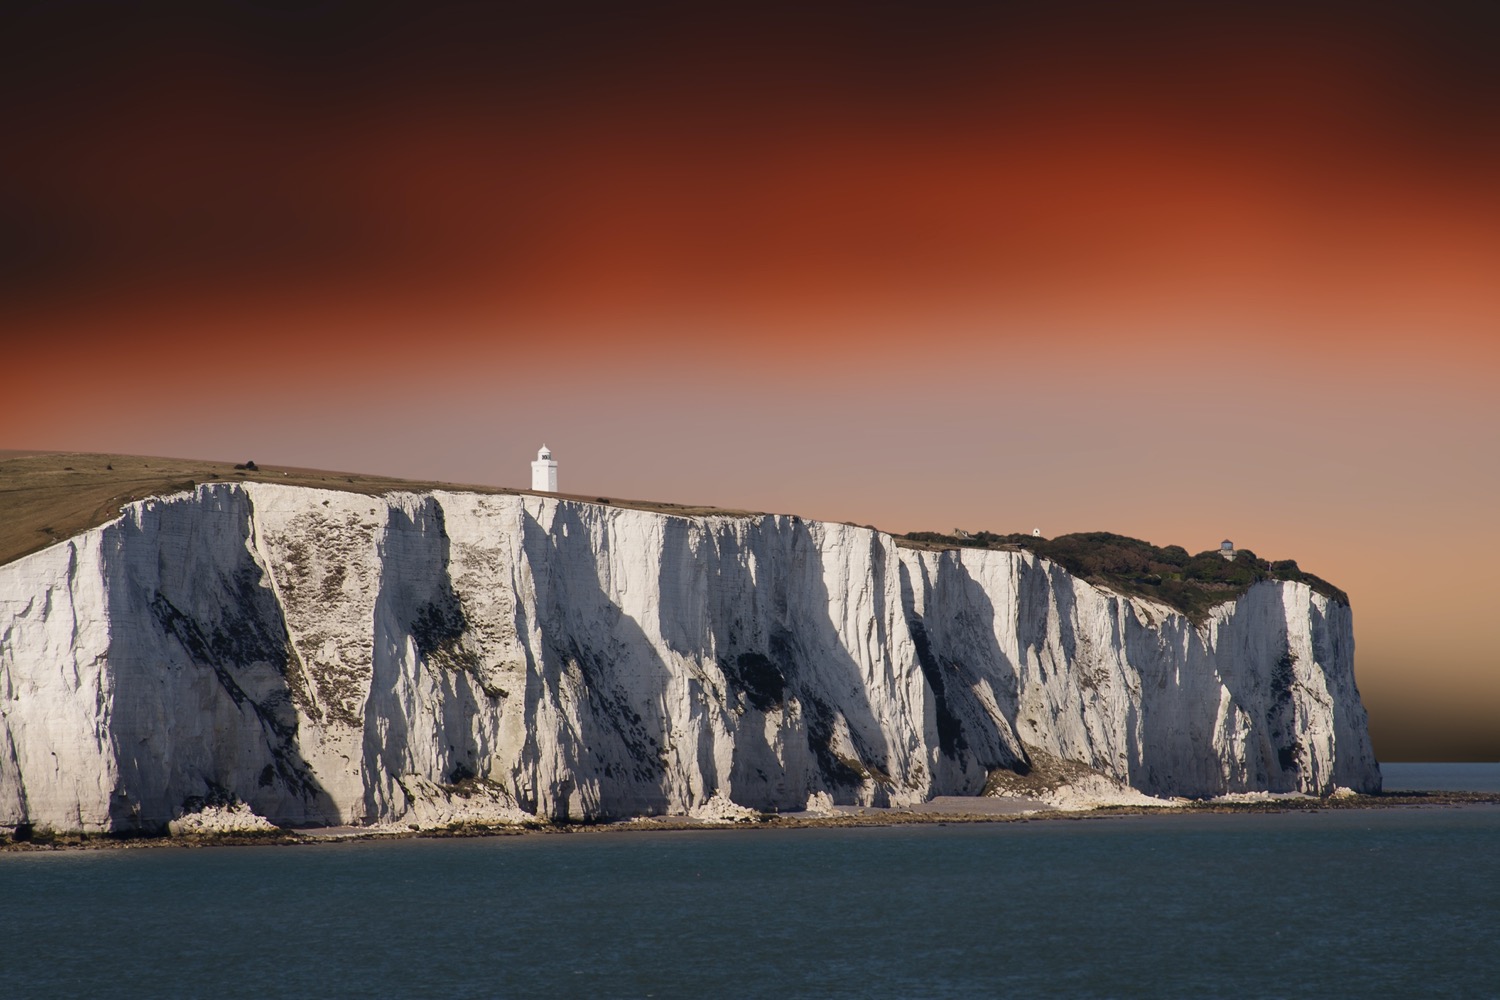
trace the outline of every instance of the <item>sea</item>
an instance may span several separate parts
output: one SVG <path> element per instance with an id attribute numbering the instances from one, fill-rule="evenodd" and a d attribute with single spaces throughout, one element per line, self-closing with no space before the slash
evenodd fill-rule
<path id="1" fill-rule="evenodd" d="M 691 830 L 323 843 L 294 846 L 135 849 L 0 854 L 0 988 L 7 997 L 957 997 L 1500 996 L 1500 805 L 1426 806 L 1383 809 L 1110 817 L 873 828 Z M 1385 766 L 1387 788 L 1500 790 L 1500 765 L 1398 765 Z"/>

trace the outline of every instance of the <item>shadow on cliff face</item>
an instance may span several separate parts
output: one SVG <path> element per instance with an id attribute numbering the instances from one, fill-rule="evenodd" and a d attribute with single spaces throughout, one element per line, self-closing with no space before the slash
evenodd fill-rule
<path id="1" fill-rule="evenodd" d="M 1381 781 L 1368 736 L 1365 712 L 1353 682 L 1352 649 L 1343 645 L 1347 624 L 1334 629 L 1312 600 L 1304 607 L 1287 607 L 1287 595 L 1307 593 L 1300 585 L 1263 582 L 1242 595 L 1219 631 L 1218 658 L 1223 684 L 1252 724 L 1245 755 L 1246 763 L 1265 788 L 1276 791 L 1330 792 L 1335 784 L 1364 792 L 1379 792 Z M 1294 622 L 1304 617 L 1308 620 L 1307 644 L 1288 635 L 1288 614 Z M 1320 725 L 1326 700 L 1331 732 Z"/>
<path id="2" fill-rule="evenodd" d="M 371 684 L 364 711 L 364 786 L 366 819 L 399 819 L 407 805 L 399 780 L 410 773 L 443 786 L 486 775 L 478 738 L 479 719 L 496 714 L 494 698 L 483 690 L 479 656 L 465 643 L 470 625 L 451 577 L 451 547 L 443 508 L 434 496 L 422 496 L 408 512 L 397 502 L 390 503 L 380 546 L 381 581 L 376 600 Z"/>
<path id="3" fill-rule="evenodd" d="M 863 782 L 870 782 L 870 805 L 889 806 L 892 787 L 902 778 L 892 765 L 885 731 L 872 709 L 867 682 L 860 664 L 847 652 L 840 626 L 829 613 L 835 605 L 827 588 L 822 555 L 805 521 L 792 517 L 789 566 L 794 574 L 785 579 L 786 597 L 772 606 L 785 618 L 781 624 L 788 634 L 783 645 L 772 635 L 772 655 L 785 648 L 783 670 L 802 703 L 810 748 L 827 789 L 837 804 L 855 803 Z M 885 604 L 888 568 L 885 549 L 871 532 L 871 568 L 869 585 L 873 608 L 874 645 L 887 662 L 872 665 L 890 667 L 891 640 Z M 844 728 L 853 751 L 850 756 L 834 741 Z M 799 609 L 825 612 L 805 615 Z M 842 600 L 857 599 L 851 593 Z"/>
<path id="4" fill-rule="evenodd" d="M 1203 634 L 1184 617 L 1177 616 L 1153 630 L 1127 616 L 1125 638 L 1128 658 L 1140 674 L 1143 691 L 1138 716 L 1132 707 L 1131 784 L 1148 793 L 1203 797 L 1244 790 L 1317 791 L 1319 782 L 1309 751 L 1299 739 L 1297 660 L 1288 638 L 1285 606 L 1280 584 L 1261 584 L 1250 589 L 1218 627 L 1214 649 L 1207 646 Z"/>
<path id="5" fill-rule="evenodd" d="M 941 753 L 954 765 L 957 787 L 941 789 L 939 794 L 972 794 L 982 790 L 990 769 L 1009 768 L 1026 774 L 1030 763 L 1015 732 L 1018 695 L 1017 669 L 1001 648 L 993 630 L 997 611 L 982 585 L 973 579 L 957 553 L 945 552 L 938 558 L 936 579 L 930 581 L 924 617 L 917 617 L 910 570 L 904 561 L 901 565 L 901 591 L 920 666 L 932 692 Z M 970 763 L 981 769 L 976 775 Z"/>
<path id="6" fill-rule="evenodd" d="M 1177 615 L 1153 627 L 1140 623 L 1133 614 L 1126 616 L 1123 640 L 1127 660 L 1139 674 L 1141 689 L 1138 705 L 1134 699 L 1127 705 L 1126 731 L 1129 784 L 1151 795 L 1211 796 L 1226 791 L 1223 765 L 1214 752 L 1215 727 L 1220 701 L 1220 683 L 1213 657 L 1196 627 L 1184 616 Z M 1245 772 L 1253 775 L 1257 769 L 1252 763 Z"/>
<path id="7" fill-rule="evenodd" d="M 786 710 L 787 683 L 782 664 L 789 660 L 782 640 L 774 660 L 763 651 L 771 644 L 760 621 L 763 600 L 750 582 L 750 546 L 742 546 L 731 526 L 714 533 L 704 525 L 681 518 L 664 519 L 661 561 L 658 568 L 659 628 L 668 650 L 706 665 L 715 652 L 725 688 L 694 681 L 691 719 L 696 727 L 697 764 L 705 785 L 705 796 L 720 792 L 739 805 L 760 809 L 801 808 L 807 793 L 788 789 L 788 768 L 768 741 L 765 730 L 768 713 L 781 717 Z M 714 749 L 718 739 L 727 739 L 732 747 L 729 774 L 720 774 Z"/>
<path id="8" fill-rule="evenodd" d="M 829 615 L 834 604 L 825 585 L 822 555 L 805 521 L 767 517 L 749 526 L 743 547 L 729 524 L 715 530 L 686 521 L 671 523 L 664 541 L 660 580 L 663 594 L 674 594 L 670 607 L 664 599 L 660 626 L 672 649 L 705 662 L 713 651 L 726 686 L 713 713 L 728 730 L 733 754 L 729 775 L 716 775 L 719 790 L 740 806 L 764 809 L 804 809 L 812 792 L 825 791 L 838 803 L 854 804 L 863 796 L 875 805 L 889 805 L 896 780 L 884 731 L 871 706 L 862 669 L 846 649 L 839 628 Z M 871 536 L 875 647 L 887 652 L 884 549 Z M 703 712 L 699 757 L 709 756 L 709 712 Z M 774 747 L 767 733 L 768 722 L 778 736 Z"/>
<path id="9" fill-rule="evenodd" d="M 662 519 L 662 548 L 658 572 L 658 626 L 667 649 L 693 661 L 706 662 L 710 648 L 723 652 L 734 648 L 735 637 L 745 632 L 744 616 L 748 613 L 753 622 L 756 612 L 752 597 L 745 605 L 723 600 L 727 589 L 738 595 L 748 570 L 745 553 L 731 529 L 714 534 L 698 523 L 680 518 Z M 694 729 L 696 764 L 707 798 L 719 791 L 742 805 L 771 808 L 774 795 L 750 803 L 733 798 L 732 777 L 738 761 L 748 754 L 759 762 L 754 768 L 768 780 L 767 761 L 774 760 L 762 726 L 737 728 L 732 693 L 720 689 L 706 672 L 689 678 L 689 723 Z M 785 678 L 772 661 L 742 653 L 756 691 L 753 701 L 763 723 L 764 713 L 784 707 Z M 715 747 L 721 737 L 733 740 L 730 774 L 720 775 Z M 732 660 L 721 657 L 719 665 L 731 689 L 737 683 L 739 655 Z"/>
<path id="10" fill-rule="evenodd" d="M 1061 566 L 1028 558 L 1021 564 L 1018 582 L 1018 644 L 1021 651 L 1032 650 L 1041 680 L 1045 683 L 1050 679 L 1046 670 L 1049 639 L 1048 627 L 1049 617 L 1055 607 L 1062 653 L 1066 663 L 1077 662 L 1077 638 L 1074 627 L 1076 600 L 1072 587 L 1072 577 Z"/>
<path id="11" fill-rule="evenodd" d="M 128 517 L 106 530 L 103 543 L 109 620 L 110 737 L 119 772 L 110 804 L 111 828 L 120 832 L 157 831 L 188 808 L 240 799 L 272 822 L 284 825 L 337 822 L 338 810 L 313 775 L 298 747 L 298 718 L 288 685 L 289 641 L 280 608 L 253 553 L 250 499 L 236 486 L 201 487 L 195 498 L 148 502 L 137 521 Z"/>
<path id="12" fill-rule="evenodd" d="M 578 504 L 558 502 L 549 533 L 528 512 L 522 515 L 522 545 L 532 570 L 536 596 L 538 640 L 534 645 L 522 615 L 518 633 L 528 659 L 526 719 L 533 723 L 543 702 L 558 721 L 556 753 L 560 756 L 557 772 L 549 775 L 533 730 L 518 767 L 529 771 L 535 799 L 520 802 L 523 808 L 549 813 L 555 818 L 602 818 L 666 813 L 671 802 L 668 792 L 668 726 L 664 708 L 672 675 L 639 625 L 612 600 L 600 583 L 601 557 L 608 566 L 609 536 L 596 548 Z M 541 663 L 533 662 L 533 645 L 540 646 Z"/>
<path id="13" fill-rule="evenodd" d="M 1369 737 L 1368 716 L 1357 687 L 1353 666 L 1354 661 L 1352 608 L 1332 602 L 1326 617 L 1314 603 L 1309 606 L 1314 657 L 1324 668 L 1333 702 L 1334 748 L 1336 756 L 1333 769 L 1333 780 L 1339 785 L 1367 794 L 1378 794 L 1383 788 L 1383 778 Z M 1362 766 L 1365 761 L 1370 761 L 1370 769 Z"/>
<path id="14" fill-rule="evenodd" d="M 1315 783 L 1314 775 L 1300 773 L 1309 766 L 1307 750 L 1299 739 L 1296 697 L 1298 660 L 1290 647 L 1282 586 L 1268 583 L 1251 589 L 1237 601 L 1232 612 L 1220 627 L 1217 654 L 1220 679 L 1235 705 L 1249 717 L 1252 727 L 1245 749 L 1244 766 L 1257 782 L 1254 787 L 1277 791 L 1301 791 L 1304 780 Z M 1275 629 L 1268 634 L 1262 628 L 1251 632 L 1239 622 L 1253 610 L 1257 619 L 1275 622 Z M 1211 748 L 1202 748 L 1205 756 L 1212 756 Z"/>

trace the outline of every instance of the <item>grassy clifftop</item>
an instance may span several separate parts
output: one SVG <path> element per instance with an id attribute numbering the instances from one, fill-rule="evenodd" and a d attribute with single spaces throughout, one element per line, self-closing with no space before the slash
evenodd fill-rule
<path id="1" fill-rule="evenodd" d="M 1301 571 L 1294 560 L 1268 561 L 1243 548 L 1232 562 L 1223 558 L 1216 549 L 1191 555 L 1180 546 L 1157 547 L 1148 542 L 1105 532 L 1074 533 L 1051 539 L 1019 534 L 1001 535 L 985 532 L 964 536 L 927 532 L 914 532 L 898 538 L 899 543 L 920 547 L 1028 550 L 1059 564 L 1076 576 L 1127 595 L 1146 597 L 1177 609 L 1200 624 L 1212 607 L 1237 598 L 1256 583 L 1268 580 L 1303 582 L 1324 596 L 1347 605 L 1347 594 L 1317 576 Z"/>
<path id="2" fill-rule="evenodd" d="M 0 565 L 113 519 L 123 504 L 150 496 L 191 489 L 199 483 L 259 481 L 378 495 L 398 491 L 454 490 L 485 493 L 516 494 L 530 491 L 501 487 L 404 480 L 392 477 L 275 466 L 246 467 L 235 463 L 105 454 L 0 452 Z M 1166 604 L 1201 622 L 1211 607 L 1234 599 L 1261 580 L 1290 580 L 1308 583 L 1316 591 L 1347 605 L 1345 593 L 1313 575 L 1302 572 L 1292 560 L 1268 562 L 1243 549 L 1232 563 L 1213 550 L 1192 556 L 1179 546 L 1160 548 L 1140 540 L 1103 532 L 1071 534 L 1051 539 L 983 532 L 968 536 L 917 531 L 895 539 L 906 547 L 1030 550 L 1061 565 L 1076 576 L 1125 594 L 1144 597 Z M 554 493 L 554 497 L 683 516 L 756 516 L 754 512 L 660 502 Z"/>
<path id="3" fill-rule="evenodd" d="M 395 477 L 248 463 L 109 454 L 0 451 L 0 566 L 118 517 L 122 505 L 148 497 L 184 491 L 206 482 L 265 482 L 375 495 L 404 491 L 446 490 L 494 494 L 521 494 L 533 491 L 505 487 L 400 479 Z M 749 512 L 671 503 L 557 493 L 554 497 L 683 516 L 716 515 L 746 516 Z"/>

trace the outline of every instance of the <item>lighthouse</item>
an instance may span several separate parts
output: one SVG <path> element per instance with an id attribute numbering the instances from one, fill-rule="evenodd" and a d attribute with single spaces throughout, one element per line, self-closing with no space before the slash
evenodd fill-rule
<path id="1" fill-rule="evenodd" d="M 557 474 L 558 464 L 553 458 L 551 451 L 544 444 L 539 451 L 536 460 L 531 463 L 532 475 L 531 490 L 536 491 L 557 492 Z"/>

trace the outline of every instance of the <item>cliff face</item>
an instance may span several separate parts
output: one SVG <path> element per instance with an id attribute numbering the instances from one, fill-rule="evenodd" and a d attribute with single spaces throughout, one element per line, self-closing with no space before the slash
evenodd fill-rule
<path id="1" fill-rule="evenodd" d="M 982 790 L 990 769 L 1022 766 L 1037 751 L 1086 764 L 1149 793 L 1199 796 L 1246 790 L 1376 790 L 1381 785 L 1352 671 L 1351 612 L 1297 583 L 1260 584 L 1198 628 L 1171 610 L 1105 593 L 1024 552 L 904 550 L 878 531 L 780 516 L 684 518 L 541 497 L 443 493 L 373 497 L 263 484 L 225 484 L 129 506 L 120 519 L 0 569 L 0 823 L 88 831 L 154 829 L 203 804 L 238 798 L 276 824 L 452 821 L 707 812 L 730 807 L 798 809 L 813 801 L 893 805 Z"/>

